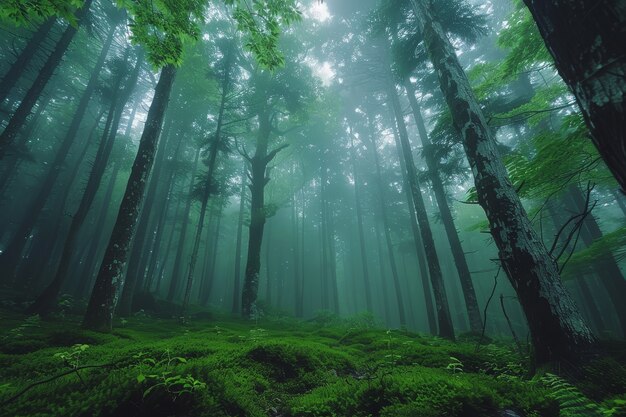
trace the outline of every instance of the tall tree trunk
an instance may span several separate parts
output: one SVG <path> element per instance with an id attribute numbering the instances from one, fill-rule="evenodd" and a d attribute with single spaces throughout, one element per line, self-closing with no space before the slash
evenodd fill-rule
<path id="1" fill-rule="evenodd" d="M 41 116 L 51 101 L 52 95 L 44 93 L 42 99 L 37 107 L 37 110 L 20 136 L 20 140 L 16 142 L 16 147 L 25 149 L 29 139 L 33 138 L 39 131 L 39 124 Z M 2 164 L 3 171 L 0 177 L 0 195 L 4 194 L 11 181 L 17 176 L 20 165 L 25 162 L 23 158 L 11 158 L 6 160 Z"/>
<path id="2" fill-rule="evenodd" d="M 85 295 L 90 289 L 88 286 L 91 282 L 93 274 L 93 264 L 102 238 L 108 240 L 109 236 L 104 236 L 106 221 L 108 212 L 120 169 L 120 164 L 116 161 L 112 166 L 109 180 L 102 200 L 103 204 L 97 215 L 92 235 L 99 238 L 89 243 L 89 248 L 84 257 L 84 264 L 78 273 L 74 274 L 79 280 L 75 287 L 75 295 L 81 297 Z M 70 276 L 70 269 L 69 266 L 67 275 Z M 57 270 L 60 269 L 60 265 Z"/>
<path id="3" fill-rule="evenodd" d="M 562 283 L 556 263 L 542 243 L 533 228 L 510 180 L 496 148 L 496 144 L 455 52 L 440 23 L 434 20 L 432 13 L 423 0 L 411 0 L 431 60 L 438 75 L 441 88 L 452 115 L 453 123 L 462 136 L 464 148 L 474 177 L 479 203 L 484 209 L 490 224 L 491 232 L 499 252 L 499 258 L 502 266 L 517 293 L 528 322 L 534 347 L 535 360 L 538 364 L 565 359 L 575 362 L 580 361 L 580 353 L 596 347 L 596 340 Z"/>
<path id="4" fill-rule="evenodd" d="M 380 162 L 376 143 L 372 137 L 370 137 L 370 142 L 375 163 L 376 173 L 376 182 L 378 198 L 380 205 L 380 210 L 382 218 L 386 246 L 393 280 L 393 284 L 395 293 L 401 327 L 405 328 L 407 324 L 406 319 L 405 310 L 395 256 L 393 249 L 393 245 L 389 226 L 387 210 L 387 201 L 385 198 L 385 191 L 382 182 L 382 178 Z"/>
<path id="5" fill-rule="evenodd" d="M 561 76 L 571 89 L 576 98 L 597 149 L 623 190 L 626 190 L 626 59 L 624 53 L 626 41 L 626 6 L 622 0 L 607 0 L 599 4 L 584 0 L 555 0 L 551 1 L 523 0 L 532 14 L 541 34 Z"/>
<path id="6" fill-rule="evenodd" d="M 71 42 L 78 31 L 78 27 L 68 23 L 68 25 L 55 47 L 53 51 L 39 72 L 35 80 L 22 101 L 9 121 L 8 125 L 0 136 L 0 160 L 2 160 L 22 128 L 49 80 L 60 63 Z M 86 0 L 81 9 L 76 12 L 76 18 L 79 23 L 84 19 L 90 7 L 93 0 Z"/>
<path id="7" fill-rule="evenodd" d="M 266 217 L 266 210 L 264 201 L 264 188 L 270 180 L 267 166 L 284 146 L 279 147 L 268 153 L 269 138 L 271 133 L 270 117 L 267 108 L 263 107 L 259 113 L 259 127 L 255 155 L 247 158 L 250 165 L 251 215 L 249 229 L 249 235 L 247 259 L 244 282 L 242 292 L 242 316 L 248 318 L 253 318 L 256 313 L 256 302 L 258 293 L 260 266 L 261 268 L 260 254 Z"/>
<path id="8" fill-rule="evenodd" d="M 395 117 L 405 163 L 405 167 L 421 235 L 430 276 L 437 313 L 439 337 L 454 339 L 454 331 L 449 309 L 449 305 L 437 252 L 422 194 L 414 161 L 401 106 L 394 84 L 389 79 L 387 89 Z"/>
<path id="9" fill-rule="evenodd" d="M 72 257 L 76 250 L 79 233 L 89 212 L 98 190 L 108 164 L 124 107 L 136 84 L 140 68 L 142 64 L 142 58 L 138 57 L 134 70 L 121 96 L 112 98 L 105 128 L 101 138 L 92 168 L 88 178 L 86 186 L 77 209 L 72 218 L 69 231 L 65 238 L 61 259 L 51 282 L 28 309 L 33 313 L 45 315 L 51 312 L 54 307 L 61 288 L 68 275 Z M 118 91 L 121 79 L 114 86 L 114 91 Z"/>
<path id="10" fill-rule="evenodd" d="M 268 226 L 267 231 L 265 242 L 265 260 L 266 266 L 265 264 L 266 278 L 266 289 L 265 300 L 266 304 L 271 305 L 272 300 L 271 297 L 271 287 L 272 279 L 271 281 L 270 258 L 271 236 L 272 227 Z"/>
<path id="11" fill-rule="evenodd" d="M 56 182 L 64 167 L 64 163 L 71 147 L 74 143 L 80 126 L 97 85 L 99 77 L 114 35 L 115 27 L 111 27 L 98 59 L 85 89 L 82 94 L 69 127 L 46 174 L 34 200 L 26 211 L 26 215 L 20 223 L 18 229 L 11 242 L 0 256 L 0 269 L 6 277 L 14 276 L 24 248 L 30 236 L 37 218 L 47 202 Z"/>
<path id="12" fill-rule="evenodd" d="M 214 238 L 213 238 L 209 257 L 210 265 L 204 277 L 204 283 L 201 289 L 200 305 L 206 306 L 210 298 L 212 287 L 214 282 L 217 260 L 217 256 L 219 245 L 221 228 L 223 213 L 223 206 L 221 202 L 218 202 L 219 206 L 217 214 L 217 222 L 215 228 Z"/>
<path id="13" fill-rule="evenodd" d="M 32 59 L 41 48 L 42 43 L 47 37 L 50 31 L 56 22 L 56 18 L 49 18 L 40 25 L 24 47 L 0 82 L 0 105 L 3 103 L 21 76 L 28 67 Z"/>
<path id="14" fill-rule="evenodd" d="M 605 257 L 597 262 L 594 266 L 602 284 L 605 288 L 616 311 L 619 325 L 623 335 L 626 337 L 626 280 L 617 263 L 612 253 L 608 253 Z M 581 236 L 585 246 L 590 246 L 597 240 L 602 238 L 603 234 L 593 214 L 589 214 L 582 223 Z M 569 187 L 568 194 L 578 212 L 582 212 L 585 208 L 585 199 L 578 187 L 574 186 Z"/>
<path id="15" fill-rule="evenodd" d="M 239 210 L 238 218 L 235 254 L 233 298 L 232 313 L 236 315 L 240 314 L 241 284 L 240 285 L 241 277 L 241 260 L 242 244 L 243 226 L 245 203 L 247 183 L 247 161 L 244 161 L 242 173 Z"/>
<path id="16" fill-rule="evenodd" d="M 155 164 L 150 177 L 148 188 L 140 213 L 140 218 L 133 241 L 129 259 L 129 266 L 126 272 L 125 284 L 118 303 L 116 313 L 122 317 L 129 317 L 132 312 L 132 301 L 136 288 L 141 288 L 147 272 L 147 265 L 151 252 L 154 257 L 154 246 L 160 238 L 149 227 L 150 217 L 155 219 L 158 234 L 159 226 L 165 220 L 163 216 L 167 213 L 167 205 L 173 185 L 173 173 L 172 171 L 163 185 L 165 189 L 165 201 L 161 200 L 157 189 L 161 182 L 161 176 L 164 170 L 164 163 L 166 150 L 172 139 L 169 135 L 164 134 L 156 153 Z M 176 160 L 183 141 L 179 141 L 173 154 L 174 160 Z M 131 270 L 130 266 L 134 259 L 136 267 Z"/>
<path id="17" fill-rule="evenodd" d="M 422 144 L 424 159 L 428 168 L 429 175 L 441 218 L 451 249 L 454 261 L 458 274 L 463 294 L 471 331 L 477 333 L 482 332 L 482 320 L 472 279 L 463 248 L 461 244 L 451 211 L 444 186 L 439 174 L 438 163 L 435 157 L 433 146 L 428 135 L 419 104 L 415 96 L 415 90 L 410 81 L 406 79 L 405 87 Z"/>
<path id="18" fill-rule="evenodd" d="M 147 116 L 137 155 L 135 159 L 109 243 L 92 292 L 83 322 L 83 328 L 99 331 L 110 331 L 115 307 L 120 291 L 124 284 L 124 269 L 127 259 L 130 243 L 137 221 L 146 183 L 152 167 L 161 128 L 176 72 L 176 68 L 172 65 L 167 65 L 162 69 L 160 78 L 155 89 L 155 94 Z"/>
<path id="19" fill-rule="evenodd" d="M 353 171 L 354 185 L 355 203 L 357 218 L 357 224 L 359 239 L 359 245 L 363 277 L 363 283 L 365 291 L 366 301 L 366 307 L 369 312 L 374 312 L 373 307 L 371 291 L 371 285 L 367 260 L 368 258 L 365 243 L 365 239 L 363 223 L 362 205 L 359 188 L 360 184 L 358 172 L 356 164 L 356 152 L 352 135 L 351 138 L 351 159 Z"/>
<path id="20" fill-rule="evenodd" d="M 291 269 L 291 274 L 294 281 L 294 311 L 295 317 L 301 318 L 303 314 L 301 304 L 299 304 L 300 294 L 302 290 L 302 285 L 300 273 L 299 246 L 298 220 L 297 217 L 297 206 L 296 193 L 295 190 L 291 197 L 291 222 L 292 228 L 291 233 L 292 237 L 291 238 L 293 243 L 290 248 L 293 252 L 293 265 Z M 294 171 L 292 175 L 295 175 L 295 168 Z"/>
<path id="21" fill-rule="evenodd" d="M 148 188 L 142 205 L 136 230 L 132 240 L 125 280 L 125 285 L 117 307 L 117 314 L 127 317 L 130 313 L 132 297 L 130 298 L 136 284 L 145 273 L 145 260 L 148 256 L 146 248 L 149 244 L 147 241 L 151 235 L 149 232 L 150 221 L 153 213 L 152 209 L 155 204 L 161 183 L 160 179 L 166 157 L 168 145 L 171 141 L 173 135 L 170 134 L 172 127 L 172 118 L 166 117 L 160 139 L 154 162 L 154 168 L 149 178 Z"/>
<path id="22" fill-rule="evenodd" d="M 181 232 L 178 241 L 178 247 L 173 267 L 172 268 L 171 277 L 166 298 L 168 302 L 172 302 L 176 294 L 177 289 L 182 280 L 178 278 L 182 275 L 181 266 L 183 257 L 190 214 L 193 198 L 192 196 L 196 173 L 198 168 L 198 163 L 201 149 L 199 146 L 195 154 L 193 166 L 194 166 L 191 176 L 187 193 L 186 203 L 182 220 Z"/>
<path id="23" fill-rule="evenodd" d="M 437 334 L 437 317 L 433 303 L 425 254 L 419 226 L 417 222 L 415 207 L 407 174 L 406 166 L 399 135 L 395 122 L 392 121 L 394 138 L 403 179 L 403 188 L 407 204 L 412 234 L 415 246 L 417 258 L 417 262 L 420 273 L 420 280 L 424 296 L 425 306 L 429 331 L 433 335 Z M 395 120 L 395 116 L 392 111 L 391 116 Z"/>
<path id="24" fill-rule="evenodd" d="M 336 251 L 335 246 L 334 215 L 332 207 L 327 201 L 327 208 L 326 212 L 327 218 L 326 222 L 327 226 L 327 233 L 326 235 L 327 241 L 329 268 L 330 274 L 329 279 L 330 289 L 332 300 L 332 311 L 336 314 L 340 314 L 339 301 L 339 297 L 337 281 Z"/>

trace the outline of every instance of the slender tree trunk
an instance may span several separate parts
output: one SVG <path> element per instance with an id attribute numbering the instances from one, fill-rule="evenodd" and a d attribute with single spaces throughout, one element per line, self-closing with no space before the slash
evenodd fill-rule
<path id="1" fill-rule="evenodd" d="M 109 30 L 108 35 L 97 62 L 79 102 L 69 127 L 57 151 L 54 159 L 34 200 L 26 211 L 26 215 L 20 223 L 17 231 L 8 247 L 0 256 L 0 269 L 6 277 L 14 277 L 18 263 L 19 264 L 24 247 L 29 239 L 37 218 L 47 202 L 56 182 L 64 167 L 64 163 L 67 158 L 68 152 L 74 143 L 92 96 L 95 91 L 100 73 L 103 66 L 115 32 L 115 26 Z"/>
<path id="2" fill-rule="evenodd" d="M 54 306 L 60 290 L 68 275 L 72 257 L 75 253 L 79 234 L 97 193 L 109 160 L 125 104 L 137 82 L 140 67 L 142 63 L 141 57 L 139 57 L 132 75 L 121 97 L 113 97 L 110 107 L 105 128 L 100 141 L 94 162 L 78 207 L 72 218 L 70 228 L 63 244 L 63 251 L 53 279 L 31 306 L 29 310 L 33 313 L 44 315 L 50 313 Z M 121 80 L 118 80 L 114 86 L 117 92 Z"/>
<path id="3" fill-rule="evenodd" d="M 294 282 L 294 311 L 295 317 L 301 318 L 303 314 L 302 310 L 302 306 L 299 302 L 302 289 L 301 276 L 300 277 L 299 242 L 298 224 L 297 213 L 297 207 L 296 192 L 294 191 L 291 198 L 291 209 L 292 239 L 293 245 L 290 247 L 293 252 L 293 265 L 291 269 Z M 295 168 L 293 173 L 295 175 Z"/>
<path id="4" fill-rule="evenodd" d="M 380 162 L 376 143 L 373 138 L 370 137 L 370 142 L 375 161 L 376 175 L 376 183 L 383 225 L 386 247 L 387 247 L 388 257 L 392 274 L 394 289 L 396 297 L 396 303 L 398 308 L 400 323 L 401 327 L 405 328 L 407 324 L 406 319 L 405 310 L 397 267 L 389 225 L 388 218 L 386 201 L 384 197 L 385 195 L 385 191 L 382 182 L 382 178 Z"/>
<path id="5" fill-rule="evenodd" d="M 418 102 L 416 98 L 414 89 L 410 81 L 406 79 L 405 87 L 422 143 L 424 159 L 427 165 L 432 186 L 439 210 L 442 222 L 444 226 L 460 281 L 470 325 L 470 330 L 475 333 L 482 333 L 482 320 L 472 279 L 462 245 L 453 218 L 444 186 L 439 174 L 438 163 L 435 157 L 433 146 L 428 135 Z"/>
<path id="6" fill-rule="evenodd" d="M 528 322 L 534 347 L 535 360 L 538 364 L 566 359 L 572 362 L 580 362 L 582 353 L 595 348 L 596 340 L 562 283 L 556 263 L 542 243 L 532 226 L 509 178 L 496 148 L 496 144 L 453 48 L 440 23 L 434 20 L 432 13 L 423 0 L 411 0 L 426 47 L 439 78 L 441 88 L 451 112 L 454 125 L 462 135 L 464 148 L 474 177 L 479 203 L 485 211 L 495 243 L 499 250 L 499 258 L 503 268 L 517 293 Z"/>
<path id="7" fill-rule="evenodd" d="M 22 128 L 49 80 L 61 62 L 64 55 L 78 30 L 77 26 L 69 24 L 55 46 L 53 51 L 39 72 L 35 80 L 22 101 L 9 121 L 8 125 L 0 136 L 0 160 L 2 160 Z M 79 23 L 84 19 L 91 5 L 92 0 L 86 0 L 81 9 L 77 11 L 76 18 Z"/>
<path id="8" fill-rule="evenodd" d="M 265 267 L 266 273 L 266 289 L 265 302 L 270 306 L 272 301 L 271 296 L 271 281 L 270 258 L 271 234 L 272 228 L 268 226 L 267 231 L 265 242 L 265 263 L 266 263 Z"/>
<path id="9" fill-rule="evenodd" d="M 331 289 L 332 303 L 332 311 L 336 314 L 340 314 L 339 301 L 339 297 L 337 281 L 336 251 L 335 246 L 334 216 L 332 207 L 329 203 L 326 210 L 327 220 L 327 235 L 326 233 L 327 241 L 329 268 L 330 272 L 329 281 Z"/>
<path id="10" fill-rule="evenodd" d="M 599 152 L 623 190 L 626 190 L 626 59 L 624 53 L 626 42 L 626 6 L 622 0 L 607 0 L 599 4 L 584 0 L 555 0 L 549 1 L 523 0 L 532 14 L 549 51 L 554 59 L 559 73 L 574 94 L 590 131 L 592 139 Z"/>
<path id="11" fill-rule="evenodd" d="M 626 281 L 612 253 L 608 253 L 605 257 L 593 265 L 598 275 L 602 284 L 605 288 L 616 311 L 618 320 L 623 336 L 626 336 Z M 581 231 L 581 236 L 585 246 L 590 246 L 597 240 L 602 238 L 603 234 L 593 214 L 589 214 L 584 220 Z M 575 186 L 570 186 L 568 193 L 570 198 L 579 213 L 585 208 L 585 200 L 579 188 Z"/>
<path id="12" fill-rule="evenodd" d="M 375 230 L 377 247 L 379 263 L 379 279 L 382 290 L 382 297 L 385 322 L 387 326 L 391 326 L 391 314 L 388 299 L 387 285 L 387 281 L 385 271 L 385 262 L 382 245 L 382 241 L 379 224 L 377 222 L 375 225 Z"/>
<path id="13" fill-rule="evenodd" d="M 221 226 L 223 214 L 223 206 L 219 202 L 220 206 L 218 210 L 215 231 L 210 253 L 210 265 L 207 272 L 205 275 L 205 282 L 202 289 L 200 301 L 201 305 L 207 305 L 211 295 L 211 292 L 214 281 L 217 261 L 217 255 L 219 246 Z"/>
<path id="14" fill-rule="evenodd" d="M 83 322 L 83 327 L 93 330 L 102 331 L 110 331 L 115 307 L 120 291 L 124 284 L 124 268 L 127 260 L 130 243 L 135 228 L 146 183 L 153 163 L 159 136 L 176 72 L 176 68 L 172 65 L 167 65 L 162 70 L 148 114 L 137 154 L 115 224 L 88 306 Z"/>
<path id="15" fill-rule="evenodd" d="M 359 244 L 361 259 L 363 278 L 363 284 L 365 288 L 366 303 L 366 307 L 369 312 L 374 312 L 373 308 L 371 290 L 371 285 L 367 261 L 368 257 L 365 244 L 365 239 L 363 223 L 362 205 L 359 188 L 360 184 L 358 172 L 356 164 L 356 152 L 352 135 L 351 137 L 351 156 L 353 171 L 354 184 L 355 202 L 357 218 L 357 224 L 359 239 Z"/>
<path id="16" fill-rule="evenodd" d="M 433 303 L 425 254 L 419 226 L 417 222 L 415 206 L 413 200 L 411 189 L 407 175 L 406 165 L 398 132 L 394 121 L 393 131 L 394 137 L 403 178 L 403 189 L 405 193 L 410 221 L 412 234 L 416 251 L 418 267 L 420 271 L 420 280 L 424 296 L 425 306 L 429 331 L 433 335 L 438 334 L 437 325 L 437 317 Z M 392 112 L 391 117 L 395 118 Z"/>
<path id="17" fill-rule="evenodd" d="M 117 309 L 117 314 L 127 317 L 131 313 L 130 309 L 132 300 L 131 296 L 136 284 L 145 273 L 145 260 L 148 256 L 145 249 L 149 245 L 148 240 L 150 236 L 149 230 L 150 222 L 153 216 L 153 207 L 157 198 L 163 166 L 167 152 L 168 145 L 171 141 L 174 135 L 170 135 L 172 124 L 172 118 L 166 117 L 158 148 L 155 157 L 154 168 L 150 176 L 147 191 L 142 205 L 136 230 L 132 240 L 128 263 L 128 267 L 126 271 L 125 285 Z"/>
<path id="18" fill-rule="evenodd" d="M 170 302 L 174 299 L 178 287 L 182 280 L 178 278 L 182 275 L 181 266 L 183 257 L 190 214 L 193 198 L 192 196 L 195 178 L 198 167 L 198 163 L 201 149 L 198 148 L 195 155 L 194 162 L 188 189 L 185 208 L 182 220 L 182 224 L 180 236 L 178 240 L 178 247 L 172 271 L 166 299 Z"/>
<path id="19" fill-rule="evenodd" d="M 93 264 L 100 245 L 100 240 L 104 238 L 108 240 L 109 236 L 104 235 L 107 216 L 115 187 L 120 169 L 120 164 L 116 161 L 111 169 L 110 177 L 103 197 L 103 205 L 96 218 L 97 219 L 93 230 L 93 235 L 99 238 L 89 243 L 89 249 L 84 258 L 84 266 L 80 268 L 80 272 L 76 274 L 79 280 L 76 286 L 75 295 L 82 297 L 91 289 L 87 287 L 91 282 L 92 276 Z M 68 267 L 68 276 L 70 275 Z M 59 266 L 57 271 L 61 268 Z"/>
<path id="20" fill-rule="evenodd" d="M 234 279 L 233 298 L 232 314 L 240 315 L 241 283 L 240 285 L 241 275 L 241 261 L 243 226 L 245 204 L 247 181 L 247 163 L 245 160 L 241 176 L 241 182 L 240 201 L 237 228 L 237 232 L 235 254 Z"/>
<path id="21" fill-rule="evenodd" d="M 22 133 L 15 147 L 26 150 L 29 139 L 31 139 L 38 133 L 41 116 L 51 101 L 51 95 L 44 93 L 42 99 L 37 107 L 37 110 L 29 122 L 28 126 Z M 17 176 L 19 168 L 23 162 L 25 163 L 24 158 L 20 158 L 16 157 L 5 160 L 2 164 L 3 171 L 0 177 L 0 195 L 4 194 L 11 181 Z"/>
<path id="22" fill-rule="evenodd" d="M 27 43 L 0 82 L 0 105 L 3 103 L 22 75 L 28 67 L 32 59 L 41 48 L 43 42 L 47 37 L 52 28 L 56 22 L 56 18 L 50 18 L 41 24 Z"/>
<path id="23" fill-rule="evenodd" d="M 395 87 L 392 82 L 388 79 L 388 95 L 394 112 L 403 154 L 405 161 L 405 167 L 417 218 L 426 256 L 437 313 L 439 336 L 450 339 L 454 339 L 454 331 L 449 309 L 449 305 L 438 256 L 435 245 L 419 182 L 406 127 L 400 102 Z"/>

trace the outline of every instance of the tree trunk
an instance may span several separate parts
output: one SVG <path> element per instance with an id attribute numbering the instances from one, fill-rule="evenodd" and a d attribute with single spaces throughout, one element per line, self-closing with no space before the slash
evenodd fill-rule
<path id="1" fill-rule="evenodd" d="M 417 222 L 415 207 L 407 174 L 406 165 L 403 155 L 399 134 L 394 122 L 393 130 L 394 138 L 403 179 L 403 188 L 408 208 L 412 234 L 416 251 L 418 267 L 420 271 L 420 279 L 424 296 L 425 306 L 429 331 L 433 335 L 438 334 L 437 323 L 437 318 L 433 303 L 425 254 L 419 226 Z M 390 117 L 395 118 L 392 113 Z"/>
<path id="2" fill-rule="evenodd" d="M 155 90 L 155 94 L 147 116 L 137 155 L 135 159 L 109 243 L 92 292 L 83 322 L 83 328 L 99 331 L 111 331 L 113 315 L 120 291 L 124 283 L 124 269 L 127 259 L 130 243 L 137 221 L 146 183 L 152 167 L 161 128 L 176 72 L 176 68 L 172 65 L 167 65 L 163 69 Z"/>
<path id="3" fill-rule="evenodd" d="M 298 219 L 297 221 L 297 207 L 296 192 L 294 191 L 291 198 L 291 208 L 292 242 L 291 250 L 293 251 L 293 265 L 291 269 L 291 274 L 294 281 L 294 313 L 296 318 L 301 318 L 303 314 L 302 307 L 299 303 L 302 286 L 300 273 L 299 246 Z M 294 171 L 292 175 L 295 175 L 295 168 Z"/>
<path id="4" fill-rule="evenodd" d="M 607 253 L 605 257 L 593 265 L 602 284 L 605 288 L 617 313 L 617 317 L 623 336 L 626 337 L 626 281 L 612 253 Z M 581 233 L 581 237 L 586 247 L 590 246 L 597 240 L 602 238 L 603 234 L 593 214 L 590 213 L 583 222 Z M 575 186 L 570 186 L 568 193 L 571 200 L 578 213 L 585 209 L 585 199 L 579 188 Z"/>
<path id="5" fill-rule="evenodd" d="M 362 206 L 359 189 L 360 184 L 356 162 L 356 153 L 352 136 L 351 137 L 351 155 L 354 183 L 355 203 L 357 218 L 357 224 L 359 239 L 359 244 L 361 259 L 363 278 L 363 284 L 365 288 L 366 303 L 366 307 L 369 312 L 374 312 L 373 307 L 371 291 L 371 285 L 367 260 L 368 258 L 365 243 L 363 220 Z"/>
<path id="6" fill-rule="evenodd" d="M 109 160 L 125 104 L 129 98 L 138 78 L 139 69 L 142 64 L 142 59 L 138 58 L 134 71 L 121 97 L 113 97 L 110 107 L 105 128 L 100 141 L 94 162 L 78 207 L 72 218 L 70 228 L 63 244 L 63 251 L 53 279 L 36 300 L 29 310 L 33 313 L 44 315 L 49 314 L 55 305 L 60 290 L 68 275 L 71 259 L 75 252 L 79 234 L 97 193 Z M 119 80 L 114 86 L 116 92 L 119 88 Z"/>
<path id="7" fill-rule="evenodd" d="M 115 187 L 120 169 L 120 164 L 116 162 L 111 169 L 110 177 L 102 200 L 103 205 L 97 216 L 92 235 L 99 237 L 89 243 L 89 249 L 84 258 L 84 265 L 76 275 L 79 280 L 75 287 L 75 296 L 82 297 L 91 289 L 87 287 L 91 283 L 93 267 L 92 265 L 96 257 L 101 239 L 108 239 L 109 236 L 104 235 L 107 216 Z M 68 276 L 70 275 L 68 266 Z M 57 271 L 61 268 L 59 266 Z"/>
<path id="8" fill-rule="evenodd" d="M 454 339 L 454 331 L 449 309 L 449 305 L 438 256 L 435 245 L 419 182 L 406 127 L 400 102 L 394 85 L 389 78 L 388 83 L 388 95 L 394 112 L 407 173 L 407 177 L 409 184 L 426 256 L 437 313 L 439 337 Z"/>
<path id="9" fill-rule="evenodd" d="M 414 89 L 410 81 L 406 79 L 405 87 L 422 143 L 424 159 L 427 165 L 434 195 L 436 199 L 442 222 L 444 226 L 460 281 L 471 331 L 477 333 L 482 333 L 482 320 L 470 272 L 449 205 L 444 186 L 439 174 L 438 163 L 435 157 L 433 146 L 428 135 L 418 102 L 416 98 Z"/>
<path id="10" fill-rule="evenodd" d="M 396 297 L 396 303 L 398 308 L 400 323 L 401 327 L 406 328 L 406 319 L 405 310 L 395 256 L 389 226 L 387 210 L 387 200 L 384 199 L 385 191 L 382 182 L 382 178 L 380 162 L 376 143 L 372 137 L 370 137 L 370 141 L 375 162 L 376 174 L 376 182 L 383 225 L 385 240 L 393 281 L 394 289 Z"/>
<path id="11" fill-rule="evenodd" d="M 215 227 L 215 231 L 210 253 L 210 265 L 206 274 L 205 275 L 204 284 L 201 290 L 200 305 L 206 306 L 210 298 L 212 288 L 214 281 L 218 249 L 220 240 L 220 235 L 223 212 L 223 207 L 219 201 L 220 206 L 217 213 L 217 222 Z"/>
<path id="12" fill-rule="evenodd" d="M 172 118 L 166 118 L 156 154 L 154 163 L 154 167 L 148 181 L 148 185 L 141 209 L 137 226 L 131 245 L 127 269 L 125 275 L 125 285 L 117 307 L 117 314 L 126 317 L 131 313 L 132 292 L 133 292 L 136 284 L 145 273 L 145 260 L 148 256 L 146 248 L 149 245 L 147 241 L 150 236 L 149 230 L 150 222 L 153 213 L 152 209 L 155 204 L 157 197 L 160 180 L 167 151 L 167 147 L 174 135 L 170 135 L 172 124 Z"/>
<path id="13" fill-rule="evenodd" d="M 542 243 L 533 228 L 510 180 L 496 148 L 496 144 L 453 48 L 440 23 L 433 19 L 432 13 L 423 0 L 411 0 L 431 60 L 438 75 L 441 88 L 451 112 L 454 125 L 462 135 L 464 148 L 474 176 L 479 203 L 484 209 L 490 224 L 491 233 L 499 250 L 499 258 L 502 266 L 517 293 L 528 322 L 534 347 L 535 360 L 538 364 L 566 359 L 574 363 L 580 361 L 580 353 L 596 347 L 596 339 L 582 318 L 561 280 L 556 263 Z"/>
<path id="14" fill-rule="evenodd" d="M 626 107 L 624 102 L 626 95 L 626 61 L 624 53 L 626 42 L 626 6 L 622 0 L 609 0 L 599 3 L 582 0 L 555 0 L 549 1 L 523 0 L 532 14 L 549 51 L 554 59 L 560 75 L 572 91 L 576 98 L 597 149 L 623 190 L 626 190 Z"/>
<path id="15" fill-rule="evenodd" d="M 251 214 L 249 230 L 248 250 L 244 284 L 242 291 L 242 316 L 248 318 L 253 318 L 257 314 L 256 305 L 259 284 L 260 260 L 260 254 L 266 217 L 264 198 L 264 188 L 270 180 L 267 166 L 283 147 L 276 148 L 268 154 L 269 137 L 271 133 L 271 126 L 268 111 L 264 106 L 259 113 L 259 127 L 255 155 L 248 159 L 250 166 Z"/>
<path id="16" fill-rule="evenodd" d="M 42 23 L 29 40 L 0 82 L 0 105 L 3 103 L 21 76 L 28 67 L 32 59 L 41 48 L 42 43 L 47 37 L 50 31 L 56 22 L 56 18 L 50 18 Z"/>
<path id="17" fill-rule="evenodd" d="M 12 240 L 0 257 L 0 268 L 5 276 L 10 277 L 14 276 L 24 248 L 30 236 L 37 218 L 47 202 L 56 182 L 64 167 L 64 163 L 68 155 L 68 152 L 75 141 L 79 128 L 84 117 L 90 101 L 97 86 L 98 80 L 114 35 L 115 27 L 111 27 L 98 59 L 85 89 L 82 95 L 68 129 L 57 151 L 54 159 L 34 200 L 26 211 L 26 214 Z"/>
<path id="18" fill-rule="evenodd" d="M 241 272 L 241 261 L 243 226 L 245 203 L 245 197 L 247 184 L 247 163 L 245 160 L 241 176 L 241 182 L 240 201 L 237 228 L 237 232 L 235 254 L 234 279 L 233 300 L 232 313 L 237 315 L 241 313 L 240 308 L 241 290 L 240 286 Z"/>
<path id="19" fill-rule="evenodd" d="M 22 128 L 49 80 L 60 63 L 71 42 L 78 31 L 78 27 L 71 24 L 68 25 L 55 47 L 53 51 L 39 72 L 35 80 L 22 101 L 9 121 L 8 125 L 0 136 L 0 160 L 2 160 Z M 84 19 L 90 7 L 93 0 L 86 0 L 81 9 L 76 12 L 76 18 L 79 23 Z"/>
<path id="20" fill-rule="evenodd" d="M 178 277 L 182 275 L 181 267 L 184 251 L 191 207 L 193 200 L 192 196 L 196 172 L 197 172 L 199 158 L 201 149 L 199 147 L 196 152 L 193 165 L 194 167 L 191 176 L 187 193 L 187 198 L 184 213 L 182 220 L 182 226 L 180 235 L 178 241 L 178 247 L 173 267 L 172 268 L 171 277 L 166 298 L 168 302 L 172 302 L 175 296 L 178 286 L 181 281 Z"/>

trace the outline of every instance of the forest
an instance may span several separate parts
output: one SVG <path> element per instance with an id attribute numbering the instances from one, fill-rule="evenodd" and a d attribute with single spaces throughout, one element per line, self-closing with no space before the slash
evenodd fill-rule
<path id="1" fill-rule="evenodd" d="M 626 417 L 626 5 L 623 1 L 441 0 L 1 0 L 0 5 L 0 416 L 423 417 Z"/>

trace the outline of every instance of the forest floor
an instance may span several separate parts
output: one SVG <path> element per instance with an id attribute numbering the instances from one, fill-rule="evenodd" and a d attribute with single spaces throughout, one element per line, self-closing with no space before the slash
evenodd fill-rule
<path id="1" fill-rule="evenodd" d="M 579 372 L 575 386 L 550 373 L 528 378 L 526 370 L 529 361 L 507 343 L 488 340 L 477 348 L 476 338 L 465 337 L 454 343 L 438 338 L 397 330 L 375 328 L 368 316 L 340 319 L 330 315 L 321 315 L 307 322 L 286 318 L 265 319 L 252 323 L 220 315 L 198 314 L 187 323 L 138 315 L 126 320 L 117 320 L 112 334 L 102 334 L 79 330 L 80 317 L 68 315 L 45 321 L 36 316 L 30 318 L 5 310 L 0 310 L 0 416 L 212 416 L 281 417 L 312 416 L 346 416 L 429 417 L 444 416 L 487 417 L 626 416 L 626 373 L 622 356 L 598 360 Z"/>

